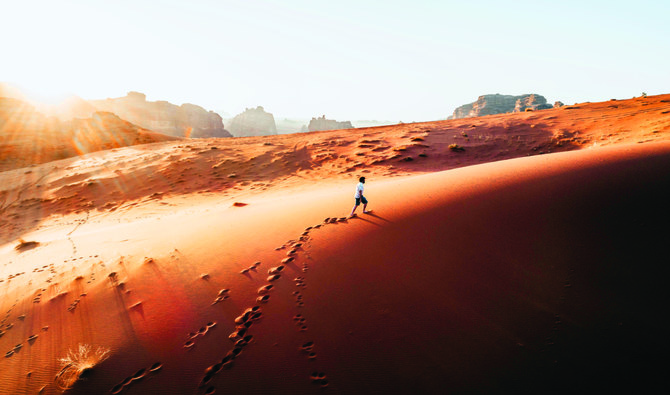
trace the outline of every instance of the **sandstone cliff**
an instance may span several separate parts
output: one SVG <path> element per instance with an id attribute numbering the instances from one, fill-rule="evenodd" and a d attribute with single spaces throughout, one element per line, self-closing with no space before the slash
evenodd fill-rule
<path id="1" fill-rule="evenodd" d="M 124 97 L 89 101 L 99 110 L 111 112 L 120 117 L 145 128 L 171 136 L 182 137 L 231 137 L 230 133 L 225 129 L 221 117 L 215 112 L 206 110 L 199 106 L 187 103 L 180 106 L 164 101 L 157 101 L 153 102 L 147 101 L 144 94 L 136 92 L 130 92 Z"/>
<path id="2" fill-rule="evenodd" d="M 84 154 L 96 151 L 132 145 L 171 140 L 176 138 L 147 130 L 125 121 L 114 114 L 106 112 L 95 112 L 91 118 L 62 121 L 55 117 L 47 117 L 26 102 L 8 98 L 0 98 L 0 171 L 8 170 Z"/>
<path id="3" fill-rule="evenodd" d="M 313 131 L 333 130 L 340 129 L 349 129 L 353 128 L 353 127 L 350 121 L 345 121 L 339 122 L 335 120 L 326 119 L 324 114 L 319 118 L 312 118 L 308 126 L 308 131 L 312 132 Z"/>
<path id="4" fill-rule="evenodd" d="M 255 108 L 248 108 L 243 112 L 237 115 L 231 120 L 229 128 L 232 134 L 236 137 L 258 136 L 269 135 L 277 135 L 277 130 L 273 114 L 266 112 L 262 106 L 259 106 Z"/>
<path id="5" fill-rule="evenodd" d="M 478 97 L 477 101 L 463 105 L 455 109 L 450 119 L 455 119 L 488 115 L 522 111 L 531 110 L 538 110 L 552 108 L 552 105 L 547 103 L 546 98 L 537 94 L 528 94 L 516 96 L 511 95 L 487 94 Z"/>
<path id="6" fill-rule="evenodd" d="M 522 112 L 532 110 L 532 111 L 537 110 L 548 109 L 554 107 L 550 104 L 548 104 L 546 98 L 540 95 L 534 94 L 527 95 L 523 95 L 518 98 L 515 104 L 513 112 Z"/>

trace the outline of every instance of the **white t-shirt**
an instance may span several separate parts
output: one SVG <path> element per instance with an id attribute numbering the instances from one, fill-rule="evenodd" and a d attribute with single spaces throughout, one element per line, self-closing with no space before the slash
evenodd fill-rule
<path id="1" fill-rule="evenodd" d="M 356 191 L 354 197 L 356 198 L 360 198 L 363 194 L 364 188 L 364 184 L 361 182 L 359 182 L 356 188 Z"/>

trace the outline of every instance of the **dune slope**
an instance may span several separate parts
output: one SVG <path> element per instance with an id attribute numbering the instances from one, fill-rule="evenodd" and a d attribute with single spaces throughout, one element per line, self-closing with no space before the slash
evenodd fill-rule
<path id="1" fill-rule="evenodd" d="M 154 201 L 132 210 L 97 215 L 84 222 L 58 223 L 26 235 L 38 243 L 17 251 L 12 244 L 2 247 L 2 309 L 6 312 L 0 351 L 15 351 L 0 361 L 0 393 L 58 392 L 58 360 L 81 342 L 110 350 L 109 357 L 76 382 L 70 393 L 310 393 L 323 387 L 336 393 L 405 392 L 451 393 L 560 392 L 573 389 L 648 391 L 663 381 L 655 358 L 669 351 L 661 320 L 666 293 L 660 271 L 664 233 L 658 230 L 668 222 L 669 179 L 662 176 L 670 164 L 669 142 L 617 146 L 502 161 L 431 174 L 371 182 L 367 188 L 373 214 L 345 220 L 351 201 L 351 185 L 336 180 L 248 199 L 235 206 L 229 198 L 165 211 Z"/>

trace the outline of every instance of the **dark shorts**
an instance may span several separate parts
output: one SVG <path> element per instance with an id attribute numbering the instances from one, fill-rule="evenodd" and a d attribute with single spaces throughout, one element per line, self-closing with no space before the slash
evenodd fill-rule
<path id="1" fill-rule="evenodd" d="M 361 201 L 362 201 L 363 204 L 367 204 L 368 202 L 366 198 L 364 197 L 360 197 L 362 198 L 355 198 L 355 204 L 356 206 L 360 205 Z"/>

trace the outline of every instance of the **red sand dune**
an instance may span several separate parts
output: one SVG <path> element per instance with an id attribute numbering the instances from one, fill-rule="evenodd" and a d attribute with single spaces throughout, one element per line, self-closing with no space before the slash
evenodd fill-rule
<path id="1" fill-rule="evenodd" d="M 101 152 L 32 167 L 0 173 L 3 189 L 0 288 L 2 312 L 0 347 L 0 393 L 59 393 L 59 360 L 82 344 L 109 349 L 109 355 L 75 381 L 69 393 L 310 393 L 323 390 L 335 393 L 563 393 L 571 390 L 648 393 L 665 382 L 658 361 L 669 349 L 662 322 L 667 292 L 660 273 L 668 216 L 670 148 L 666 96 L 620 102 L 585 104 L 579 109 L 561 109 L 451 121 L 265 138 L 172 142 Z M 347 219 L 357 176 L 367 174 L 371 214 Z M 573 128 L 581 133 L 557 141 L 527 125 L 530 117 L 558 120 L 548 130 Z M 605 124 L 617 116 L 616 127 L 631 128 L 600 139 Z M 456 153 L 446 147 L 455 141 L 466 149 Z M 472 131 L 460 134 L 466 124 L 478 124 Z M 525 156 L 552 149 L 553 154 Z"/>

